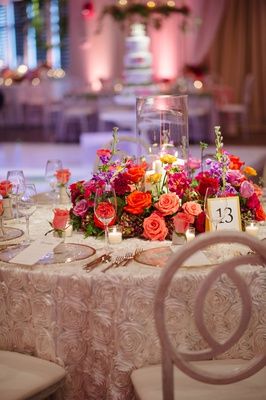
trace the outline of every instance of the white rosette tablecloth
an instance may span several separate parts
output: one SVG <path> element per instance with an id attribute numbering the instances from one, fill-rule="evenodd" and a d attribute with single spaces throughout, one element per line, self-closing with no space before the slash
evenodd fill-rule
<path id="1" fill-rule="evenodd" d="M 160 362 L 160 347 L 153 319 L 153 303 L 161 268 L 145 266 L 133 261 L 128 266 L 101 272 L 101 265 L 88 274 L 82 267 L 88 260 L 81 260 L 69 264 L 26 266 L 0 262 L 0 348 L 28 353 L 64 365 L 67 371 L 67 379 L 64 388 L 57 398 L 67 400 L 85 400 L 89 399 L 102 400 L 122 400 L 135 398 L 130 381 L 130 374 L 132 369 Z M 174 342 L 184 343 L 197 350 L 203 346 L 203 342 L 192 322 L 193 297 L 200 282 L 211 267 L 184 268 L 174 281 L 168 299 L 167 315 L 169 330 L 172 334 Z M 233 347 L 225 356 L 250 358 L 257 349 L 265 348 L 266 310 L 266 270 L 261 266 L 245 266 L 243 271 L 246 281 L 251 285 L 254 302 L 253 317 L 249 327 L 238 344 Z M 235 325 L 240 311 L 236 302 L 238 295 L 233 283 L 226 277 L 222 277 L 209 295 L 206 307 L 206 319 L 214 335 L 220 339 L 225 338 Z M 48 220 L 52 220 L 52 211 L 47 207 L 41 207 L 31 218 L 31 236 L 37 238 L 49 230 Z M 139 247 L 147 247 L 165 246 L 166 243 L 145 242 L 138 239 L 123 240 L 121 245 L 113 246 L 114 254 L 124 253 Z M 75 234 L 67 241 L 86 244 L 97 249 L 103 247 L 103 242 L 92 238 L 84 239 L 82 234 Z M 16 225 L 23 229 L 23 224 Z"/>

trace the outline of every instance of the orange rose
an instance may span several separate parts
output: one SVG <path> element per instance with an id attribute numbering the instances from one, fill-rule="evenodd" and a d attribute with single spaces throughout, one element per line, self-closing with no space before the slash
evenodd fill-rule
<path id="1" fill-rule="evenodd" d="M 161 195 L 158 202 L 153 205 L 161 212 L 163 216 L 174 214 L 178 209 L 180 205 L 180 200 L 176 193 L 166 193 Z"/>
<path id="2" fill-rule="evenodd" d="M 71 174 L 69 170 L 70 169 L 60 169 L 56 171 L 56 175 L 55 173 L 58 182 L 63 185 L 67 183 L 69 181 Z"/>
<path id="3" fill-rule="evenodd" d="M 245 164 L 245 162 L 241 161 L 239 157 L 238 156 L 230 155 L 229 154 L 230 166 L 229 164 L 229 169 L 235 170 L 239 170 L 241 167 L 241 166 Z"/>
<path id="4" fill-rule="evenodd" d="M 164 240 L 168 233 L 168 229 L 166 226 L 164 218 L 159 216 L 156 212 L 153 212 L 149 217 L 145 218 L 143 223 L 144 233 L 143 232 L 144 237 L 150 240 Z"/>
<path id="5" fill-rule="evenodd" d="M 194 217 L 193 217 L 190 215 L 189 214 L 180 212 L 173 217 L 173 221 L 175 230 L 177 233 L 185 233 L 188 228 L 190 224 L 194 222 Z"/>
<path id="6" fill-rule="evenodd" d="M 0 182 L 0 194 L 4 197 L 8 197 L 12 189 L 12 183 L 8 180 L 4 180 Z"/>
<path id="7" fill-rule="evenodd" d="M 261 205 L 256 209 L 255 213 L 257 222 L 258 221 L 265 221 L 266 219 L 266 215 L 264 209 L 262 205 Z"/>
<path id="8" fill-rule="evenodd" d="M 152 197 L 150 192 L 143 192 L 135 190 L 130 194 L 127 196 L 126 201 L 127 205 L 124 208 L 124 210 L 132 214 L 140 214 L 144 212 L 145 208 L 147 208 L 151 206 L 152 201 Z"/>
<path id="9" fill-rule="evenodd" d="M 52 225 L 55 230 L 63 230 L 66 228 L 69 218 L 69 211 L 66 209 L 54 209 L 54 216 L 53 220 Z"/>
<path id="10" fill-rule="evenodd" d="M 201 205 L 193 201 L 190 201 L 183 204 L 182 207 L 185 213 L 188 214 L 193 217 L 193 219 L 192 223 L 193 223 L 195 218 L 194 217 L 199 215 L 202 211 Z"/>
<path id="11" fill-rule="evenodd" d="M 244 173 L 251 176 L 257 176 L 257 172 L 253 167 L 249 166 L 245 166 L 242 171 Z"/>
<path id="12" fill-rule="evenodd" d="M 145 168 L 144 168 L 140 166 L 134 166 L 129 168 L 126 174 L 129 179 L 134 183 L 138 183 L 144 176 L 145 172 Z"/>

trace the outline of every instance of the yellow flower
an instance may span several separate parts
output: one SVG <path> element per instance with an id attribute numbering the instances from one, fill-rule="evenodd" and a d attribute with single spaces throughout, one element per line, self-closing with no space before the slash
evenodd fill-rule
<path id="1" fill-rule="evenodd" d="M 163 175 L 159 173 L 155 173 L 146 177 L 146 182 L 153 184 L 155 184 L 159 182 L 160 182 L 162 176 Z"/>
<path id="2" fill-rule="evenodd" d="M 170 164 L 174 163 L 177 159 L 176 157 L 170 154 L 166 154 L 162 156 L 161 155 L 160 159 L 162 163 L 166 164 Z"/>
<path id="3" fill-rule="evenodd" d="M 243 168 L 243 172 L 248 175 L 252 176 L 256 176 L 257 174 L 256 170 L 252 167 L 250 166 L 246 166 Z"/>

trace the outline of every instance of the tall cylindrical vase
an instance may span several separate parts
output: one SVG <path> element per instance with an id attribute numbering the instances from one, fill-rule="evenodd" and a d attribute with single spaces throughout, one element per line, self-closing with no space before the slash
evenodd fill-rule
<path id="1" fill-rule="evenodd" d="M 157 95 L 159 96 L 142 97 L 138 97 L 136 102 L 137 124 L 137 134 L 139 138 L 148 137 L 151 144 L 151 152 L 157 154 L 167 153 L 177 156 L 178 162 L 182 165 L 186 164 L 188 157 L 189 138 L 188 131 L 188 116 L 187 95 L 182 95 L 178 96 L 174 95 Z"/>
<path id="2" fill-rule="evenodd" d="M 70 202 L 70 200 L 67 190 L 66 186 L 60 186 L 59 191 L 59 203 L 62 204 L 66 204 Z"/>

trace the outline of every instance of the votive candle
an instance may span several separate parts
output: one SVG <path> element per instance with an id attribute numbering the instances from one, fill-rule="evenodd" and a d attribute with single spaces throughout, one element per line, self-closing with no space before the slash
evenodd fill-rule
<path id="1" fill-rule="evenodd" d="M 257 221 L 249 221 L 246 223 L 245 230 L 246 232 L 253 236 L 257 236 L 259 231 L 259 228 L 257 223 L 255 222 Z"/>
<path id="2" fill-rule="evenodd" d="M 112 226 L 108 228 L 108 238 L 109 244 L 118 244 L 122 242 L 122 234 L 121 227 L 117 226 Z"/>

